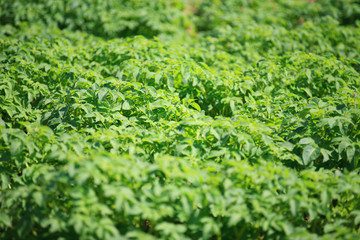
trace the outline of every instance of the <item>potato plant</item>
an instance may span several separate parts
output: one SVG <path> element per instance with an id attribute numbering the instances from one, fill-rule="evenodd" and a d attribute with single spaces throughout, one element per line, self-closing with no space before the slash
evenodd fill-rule
<path id="1" fill-rule="evenodd" d="M 360 63 L 360 2 L 355 0 L 228 0 L 174 0 L 170 1 L 78 0 L 0 0 L 0 239 L 286 239 L 358 239 L 360 235 Z"/>

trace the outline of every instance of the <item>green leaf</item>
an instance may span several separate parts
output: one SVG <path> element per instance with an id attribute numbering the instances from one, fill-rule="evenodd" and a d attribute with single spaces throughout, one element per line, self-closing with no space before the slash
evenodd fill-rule
<path id="1" fill-rule="evenodd" d="M 328 150 L 321 148 L 320 151 L 323 157 L 323 162 L 327 162 L 329 159 L 329 155 Z"/>
<path id="2" fill-rule="evenodd" d="M 108 89 L 106 88 L 101 88 L 97 94 L 98 94 L 99 102 L 103 102 L 102 101 L 104 98 L 104 96 L 105 98 L 108 92 Z"/>
<path id="3" fill-rule="evenodd" d="M 12 156 L 15 156 L 20 155 L 23 149 L 23 145 L 22 141 L 21 141 L 18 139 L 13 139 L 11 142 L 10 151 Z"/>
<path id="4" fill-rule="evenodd" d="M 33 198 L 36 204 L 41 207 L 43 204 L 43 199 L 44 201 L 43 196 L 44 195 L 40 192 L 36 192 L 34 193 L 33 194 Z"/>
<path id="5" fill-rule="evenodd" d="M 0 212 L 0 223 L 4 224 L 6 227 L 10 227 L 12 226 L 10 217 L 6 214 L 4 212 Z"/>
<path id="6" fill-rule="evenodd" d="M 157 72 L 155 75 L 155 81 L 158 85 L 159 84 L 161 79 L 163 75 L 163 72 Z"/>
<path id="7" fill-rule="evenodd" d="M 307 69 L 306 71 L 306 75 L 309 81 L 313 80 L 312 79 L 312 74 L 310 69 Z"/>
<path id="8" fill-rule="evenodd" d="M 296 216 L 298 214 L 299 206 L 300 205 L 299 200 L 295 199 L 290 199 L 289 203 L 290 207 L 291 214 L 294 216 Z"/>
<path id="9" fill-rule="evenodd" d="M 356 155 L 353 159 L 352 163 L 354 168 L 357 168 L 359 163 L 360 156 L 358 155 Z"/>
<path id="10" fill-rule="evenodd" d="M 184 85 L 188 85 L 190 77 L 191 77 L 191 72 L 189 70 L 185 71 L 182 75 L 183 79 L 182 77 L 182 82 Z"/>
<path id="11" fill-rule="evenodd" d="M 360 210 L 354 210 L 356 211 L 352 211 L 351 215 L 355 215 L 354 224 L 356 225 L 360 224 Z"/>
<path id="12" fill-rule="evenodd" d="M 285 142 L 281 143 L 281 146 L 289 150 L 290 151 L 292 151 L 294 148 L 294 144 L 293 144 L 289 142 Z"/>
<path id="13" fill-rule="evenodd" d="M 190 105 L 196 109 L 197 111 L 201 111 L 201 109 L 199 105 L 195 102 L 191 102 Z"/>
<path id="14" fill-rule="evenodd" d="M 5 127 L 6 124 L 5 121 L 4 122 L 0 116 L 0 127 Z"/>
<path id="15" fill-rule="evenodd" d="M 232 213 L 230 216 L 230 218 L 228 222 L 228 226 L 231 227 L 236 225 L 242 218 L 241 214 L 237 213 Z"/>
<path id="16" fill-rule="evenodd" d="M 167 85 L 170 91 L 173 91 L 171 92 L 175 91 L 174 84 L 174 78 L 171 74 L 167 74 Z"/>
<path id="17" fill-rule="evenodd" d="M 128 101 L 125 100 L 123 103 L 122 108 L 124 110 L 131 110 L 131 107 Z"/>
<path id="18" fill-rule="evenodd" d="M 350 139 L 346 138 L 341 138 L 343 139 L 339 145 L 338 150 L 339 152 L 337 153 L 341 154 L 344 150 L 348 148 L 348 146 L 351 146 L 351 142 Z"/>
<path id="19" fill-rule="evenodd" d="M 284 222 L 281 222 L 282 229 L 283 229 L 286 235 L 289 235 L 293 233 L 294 231 L 294 227 L 291 223 L 287 221 L 282 221 Z"/>
<path id="20" fill-rule="evenodd" d="M 10 182 L 10 178 L 4 173 L 1 174 L 2 190 L 9 188 L 8 187 Z"/>
<path id="21" fill-rule="evenodd" d="M 302 88 L 303 92 L 304 90 L 306 94 L 310 97 L 312 97 L 313 96 L 310 89 L 308 88 Z"/>
<path id="22" fill-rule="evenodd" d="M 349 145 L 346 149 L 347 160 L 348 162 L 352 162 L 355 154 L 355 148 L 352 144 L 350 147 Z"/>
<path id="23" fill-rule="evenodd" d="M 302 138 L 299 142 L 298 144 L 305 145 L 309 144 L 314 143 L 314 140 L 311 138 L 307 138 L 309 137 L 305 138 Z"/>
<path id="24" fill-rule="evenodd" d="M 140 69 L 137 67 L 133 69 L 132 72 L 134 79 L 137 80 L 139 73 Z"/>
<path id="25" fill-rule="evenodd" d="M 303 164 L 303 165 L 307 165 L 312 161 L 319 157 L 320 153 L 320 150 L 316 147 L 313 145 L 307 145 L 304 149 L 302 154 Z"/>
<path id="26" fill-rule="evenodd" d="M 330 197 L 331 199 L 330 193 L 326 190 L 324 189 L 321 193 L 321 201 L 323 206 L 326 206 L 330 201 Z"/>

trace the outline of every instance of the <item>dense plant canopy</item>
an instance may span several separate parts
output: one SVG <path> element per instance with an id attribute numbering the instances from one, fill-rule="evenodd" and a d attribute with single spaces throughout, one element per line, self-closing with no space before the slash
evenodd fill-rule
<path id="1" fill-rule="evenodd" d="M 0 0 L 0 239 L 328 239 L 358 239 L 360 235 L 360 97 L 360 0 L 167 0 Z"/>

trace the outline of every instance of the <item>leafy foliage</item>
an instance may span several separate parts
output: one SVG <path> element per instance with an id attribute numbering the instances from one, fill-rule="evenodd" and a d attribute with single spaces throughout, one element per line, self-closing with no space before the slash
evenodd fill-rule
<path id="1" fill-rule="evenodd" d="M 359 173 L 360 139 L 360 61 L 359 23 L 360 5 L 356 0 L 231 1 L 210 0 L 142 1 L 88 0 L 46 1 L 0 0 L 0 239 L 294 239 L 357 239 L 360 234 L 360 177 Z"/>

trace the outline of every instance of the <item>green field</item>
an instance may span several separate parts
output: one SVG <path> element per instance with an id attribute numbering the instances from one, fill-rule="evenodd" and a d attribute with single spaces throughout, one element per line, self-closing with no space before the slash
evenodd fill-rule
<path id="1" fill-rule="evenodd" d="M 360 0 L 4 0 L 0 0 L 0 239 L 57 239 L 61 240 L 156 239 L 193 240 L 274 239 L 360 239 Z"/>

